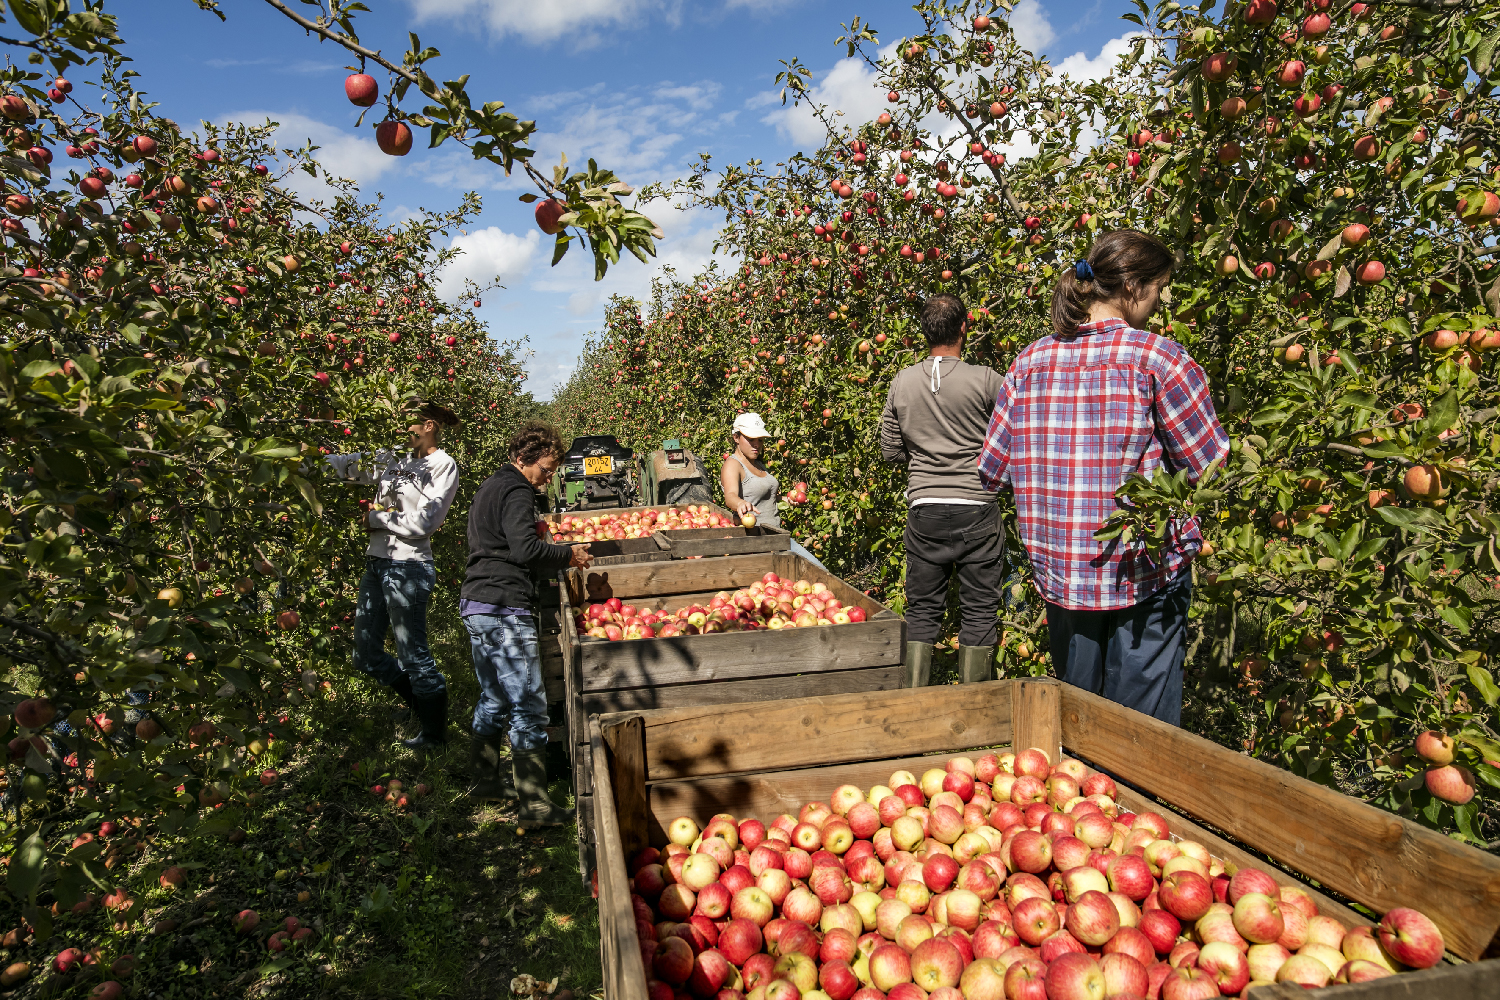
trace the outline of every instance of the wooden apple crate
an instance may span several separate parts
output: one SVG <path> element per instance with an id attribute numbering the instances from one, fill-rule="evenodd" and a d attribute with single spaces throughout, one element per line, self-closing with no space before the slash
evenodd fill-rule
<path id="1" fill-rule="evenodd" d="M 581 871 L 585 876 L 593 866 L 592 807 L 593 769 L 586 721 L 591 715 L 632 710 L 689 708 L 830 694 L 895 690 L 904 683 L 905 621 L 886 606 L 790 551 L 692 560 L 630 564 L 610 568 L 609 582 L 615 597 L 628 604 L 650 603 L 653 608 L 705 604 L 717 591 L 747 587 L 771 571 L 786 579 L 823 582 L 840 601 L 863 608 L 868 617 L 864 623 L 776 631 L 766 630 L 613 642 L 578 635 L 572 609 L 586 603 L 583 570 L 569 569 L 562 574 L 561 641 L 569 734 L 574 743 L 574 788 L 578 806 Z"/>
<path id="2" fill-rule="evenodd" d="M 646 981 L 628 889 L 628 861 L 642 846 L 666 844 L 665 828 L 677 815 L 691 816 L 701 825 L 719 811 L 769 821 L 848 782 L 868 789 L 901 768 L 919 773 L 962 752 L 987 747 L 1041 747 L 1055 760 L 1065 751 L 1116 778 L 1123 807 L 1161 812 L 1176 839 L 1196 840 L 1222 861 L 1261 867 L 1283 884 L 1301 885 L 1324 912 L 1353 927 L 1373 922 L 1326 892 L 1381 912 L 1408 905 L 1427 913 L 1441 929 L 1451 958 L 1465 963 L 1309 993 L 1280 986 L 1256 988 L 1250 1000 L 1314 996 L 1366 1000 L 1427 997 L 1461 1000 L 1500 996 L 1500 966 L 1481 962 L 1500 928 L 1500 859 L 1416 824 L 1073 687 L 1050 680 L 1001 680 L 966 686 L 861 693 L 704 708 L 606 714 L 590 720 L 604 988 L 607 1000 L 647 1000 Z M 1271 858 L 1306 882 L 1257 857 Z"/>
<path id="3" fill-rule="evenodd" d="M 656 532 L 666 545 L 672 559 L 725 556 L 769 552 L 786 552 L 790 550 L 791 534 L 783 528 L 758 525 L 748 528 L 736 525 L 727 527 L 673 530 L 663 529 Z"/>

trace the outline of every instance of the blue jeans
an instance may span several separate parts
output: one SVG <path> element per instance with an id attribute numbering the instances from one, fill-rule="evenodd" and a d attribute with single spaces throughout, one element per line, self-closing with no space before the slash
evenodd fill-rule
<path id="1" fill-rule="evenodd" d="M 528 751 L 545 747 L 548 739 L 546 730 L 548 716 L 535 623 L 530 615 L 470 615 L 463 619 L 470 637 L 472 660 L 480 690 L 472 721 L 472 733 L 481 737 L 497 736 L 506 730 L 508 712 L 510 744 L 515 751 Z"/>
<path id="2" fill-rule="evenodd" d="M 424 561 L 367 557 L 367 567 L 360 585 L 354 627 L 355 638 L 354 667 L 382 684 L 392 685 L 404 672 L 410 680 L 413 694 L 424 698 L 446 691 L 446 683 L 428 646 L 426 615 L 430 596 L 436 580 L 435 565 Z M 387 628 L 393 629 L 397 652 L 395 657 L 386 652 L 384 645 Z"/>
<path id="3" fill-rule="evenodd" d="M 1189 566 L 1167 586 L 1134 605 L 1112 610 L 1068 610 L 1048 601 L 1046 609 L 1054 670 L 1059 679 L 1175 726 L 1180 726 L 1183 695 L 1184 643 L 1192 589 L 1191 570 Z"/>

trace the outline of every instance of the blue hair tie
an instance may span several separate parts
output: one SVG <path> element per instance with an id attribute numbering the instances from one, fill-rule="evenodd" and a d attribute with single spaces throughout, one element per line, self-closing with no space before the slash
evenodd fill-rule
<path id="1" fill-rule="evenodd" d="M 1078 281 L 1090 281 L 1094 280 L 1095 276 L 1093 269 L 1087 260 L 1079 260 L 1075 265 L 1075 275 Z"/>

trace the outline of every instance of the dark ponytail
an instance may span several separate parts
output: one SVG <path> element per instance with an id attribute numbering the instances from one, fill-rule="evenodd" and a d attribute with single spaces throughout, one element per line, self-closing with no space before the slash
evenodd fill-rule
<path id="1" fill-rule="evenodd" d="M 1112 299 L 1123 294 L 1138 295 L 1146 287 L 1169 276 L 1175 262 L 1172 252 L 1161 240 L 1136 230 L 1110 231 L 1098 237 L 1084 260 L 1064 268 L 1052 298 L 1052 324 L 1056 336 L 1073 336 L 1087 320 L 1093 303 Z"/>

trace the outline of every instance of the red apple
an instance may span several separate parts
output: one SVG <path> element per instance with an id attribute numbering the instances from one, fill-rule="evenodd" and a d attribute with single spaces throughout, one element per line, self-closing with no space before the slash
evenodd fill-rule
<path id="1" fill-rule="evenodd" d="M 1208 881 L 1195 873 L 1184 871 L 1176 871 L 1163 880 L 1158 892 L 1161 906 L 1181 921 L 1195 921 L 1207 913 L 1213 902 L 1213 891 Z"/>
<path id="2" fill-rule="evenodd" d="M 910 961 L 907 953 L 894 943 L 878 946 L 869 957 L 868 967 L 872 985 L 888 994 L 898 984 L 912 982 L 912 975 Z"/>
<path id="3" fill-rule="evenodd" d="M 1046 990 L 1049 1000 L 1091 1000 L 1106 996 L 1106 987 L 1103 970 L 1093 956 L 1078 952 L 1070 952 L 1062 955 L 1048 965 L 1046 976 Z"/>
<path id="4" fill-rule="evenodd" d="M 1161 1000 L 1211 1000 L 1221 995 L 1215 978 L 1203 970 L 1190 966 L 1171 969 L 1162 983 L 1160 994 Z"/>
<path id="5" fill-rule="evenodd" d="M 379 89 L 378 84 L 374 77 L 367 74 L 360 73 L 347 76 L 344 85 L 346 95 L 352 104 L 362 107 L 369 107 L 374 105 L 378 99 Z"/>
<path id="6" fill-rule="evenodd" d="M 410 128 L 403 122 L 393 119 L 381 122 L 376 128 L 376 140 L 381 151 L 389 155 L 400 156 L 406 155 L 412 147 L 413 137 Z"/>
<path id="7" fill-rule="evenodd" d="M 1411 908 L 1399 907 L 1388 912 L 1377 927 L 1376 935 L 1380 943 L 1396 960 L 1414 968 L 1423 969 L 1433 966 L 1441 959 L 1444 949 L 1444 941 L 1436 925 L 1425 915 Z"/>
<path id="8" fill-rule="evenodd" d="M 734 918 L 720 932 L 717 947 L 731 963 L 737 966 L 743 966 L 750 957 L 761 950 L 763 939 L 760 926 L 752 920 L 744 918 Z"/>
<path id="9" fill-rule="evenodd" d="M 1048 991 L 1046 985 L 1048 965 L 1038 958 L 1033 956 L 1019 959 L 1011 964 L 1005 971 L 1005 987 L 1007 1000 L 1048 1000 Z"/>

